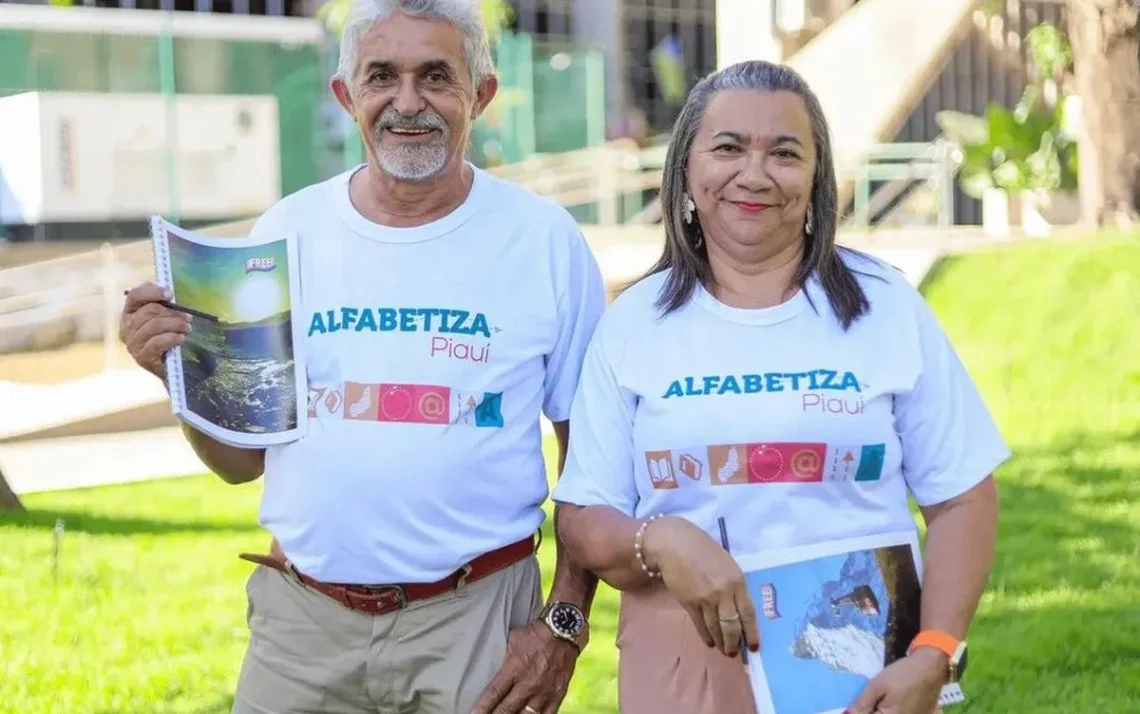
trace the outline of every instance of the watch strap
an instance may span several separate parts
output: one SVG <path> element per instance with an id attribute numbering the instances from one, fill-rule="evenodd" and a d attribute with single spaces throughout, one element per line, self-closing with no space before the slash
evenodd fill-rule
<path id="1" fill-rule="evenodd" d="M 921 647 L 931 647 L 943 653 L 953 661 L 957 657 L 961 642 L 956 638 L 946 633 L 934 630 L 925 630 L 918 633 L 911 643 L 908 649 L 908 654 Z"/>
<path id="2" fill-rule="evenodd" d="M 931 630 L 919 632 L 908 648 L 907 652 L 908 656 L 917 649 L 923 647 L 929 647 L 945 654 L 948 659 L 948 668 L 949 682 L 954 683 L 958 682 L 965 667 L 965 659 L 966 643 L 944 632 Z"/>

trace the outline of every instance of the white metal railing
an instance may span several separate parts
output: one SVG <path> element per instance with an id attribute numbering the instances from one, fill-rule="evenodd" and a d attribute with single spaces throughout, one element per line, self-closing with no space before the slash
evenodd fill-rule
<path id="1" fill-rule="evenodd" d="M 325 32 L 320 22 L 312 17 L 259 16 L 255 19 L 247 16 L 215 13 L 173 12 L 162 10 L 109 8 L 80 6 L 63 7 L 6 3 L 0 6 L 0 29 L 7 30 L 87 34 L 92 33 L 140 36 L 157 36 L 168 33 L 176 37 L 201 37 L 242 41 L 273 41 L 285 44 L 302 44 L 321 45 L 325 40 Z"/>
<path id="2" fill-rule="evenodd" d="M 0 353 L 33 347 L 62 332 L 76 341 L 105 340 L 108 355 L 113 357 L 123 289 L 153 278 L 153 262 L 150 240 L 115 245 L 105 244 L 100 249 L 0 271 Z M 519 163 L 492 169 L 492 173 L 530 188 L 566 206 L 598 204 L 598 226 L 619 227 L 620 201 L 659 187 L 665 147 L 640 148 L 630 142 L 618 142 L 561 154 L 535 157 Z M 855 181 L 855 209 L 845 228 L 866 226 L 873 208 L 872 182 L 921 182 L 933 201 L 934 226 L 945 227 L 952 225 L 955 167 L 951 149 L 943 142 L 928 144 L 887 144 L 874 146 L 864 163 L 845 172 L 843 180 Z"/>
<path id="3" fill-rule="evenodd" d="M 130 244 L 119 247 L 106 243 L 97 251 L 45 262 L 51 265 L 33 264 L 0 271 L 0 285 L 12 287 L 11 272 L 23 275 L 23 284 L 36 286 L 33 291 L 20 291 L 0 302 L 0 353 L 58 346 L 72 342 L 104 341 L 104 367 L 114 367 L 117 353 L 118 321 L 125 289 L 142 281 L 153 279 L 153 268 L 149 258 L 149 241 L 146 245 Z M 140 253 L 146 255 L 146 262 L 139 261 Z M 82 266 L 79 270 L 66 266 Z"/>
<path id="4" fill-rule="evenodd" d="M 491 173 L 529 188 L 567 207 L 594 204 L 598 206 L 597 224 L 611 226 L 621 223 L 621 204 L 630 198 L 639 196 L 642 192 L 659 188 L 661 180 L 660 161 L 657 156 L 658 148 L 643 149 L 631 140 L 623 139 L 602 145 L 557 154 L 537 155 L 516 163 L 491 169 Z"/>
<path id="5" fill-rule="evenodd" d="M 917 183 L 925 194 L 926 211 L 918 210 L 918 219 L 926 224 L 948 229 L 954 223 L 954 186 L 957 170 L 954 146 L 941 137 L 931 142 L 913 143 L 900 142 L 874 145 L 861 163 L 844 173 L 841 179 L 854 182 L 852 213 L 845 222 L 845 227 L 862 229 L 869 227 L 876 212 L 886 215 L 899 210 L 885 205 L 875 206 L 876 198 L 882 197 L 884 204 L 901 197 Z M 882 184 L 878 191 L 874 191 L 874 183 Z"/>
<path id="6" fill-rule="evenodd" d="M 860 162 L 850 167 L 837 166 L 838 182 L 854 184 L 853 197 L 854 208 L 851 215 L 844 223 L 845 228 L 866 228 L 870 222 L 877 198 L 886 196 L 894 188 L 902 189 L 902 184 L 917 181 L 923 183 L 934 207 L 934 225 L 946 228 L 954 223 L 954 185 L 957 169 L 953 146 L 940 138 L 932 142 L 896 143 L 873 144 Z M 630 223 L 643 224 L 660 222 L 660 203 L 655 200 L 630 219 Z M 640 160 L 647 165 L 661 165 L 664 161 L 666 147 L 656 147 L 641 153 Z M 873 191 L 874 183 L 887 183 L 886 190 Z"/>
<path id="7" fill-rule="evenodd" d="M 0 353 L 33 348 L 62 335 L 75 341 L 104 340 L 109 361 L 113 359 L 123 290 L 153 277 L 153 257 L 149 239 L 136 242 L 104 245 L 99 249 L 25 265 L 0 270 Z M 565 206 L 598 205 L 597 224 L 611 226 L 619 225 L 622 202 L 660 186 L 663 151 L 659 146 L 644 150 L 631 141 L 616 141 L 609 144 L 558 154 L 536 156 L 515 164 L 489 169 L 493 174 L 525 186 Z"/>

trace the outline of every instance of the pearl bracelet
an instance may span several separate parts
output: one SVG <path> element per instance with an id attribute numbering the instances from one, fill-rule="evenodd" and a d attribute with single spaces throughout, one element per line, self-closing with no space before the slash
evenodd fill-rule
<path id="1" fill-rule="evenodd" d="M 636 557 L 644 574 L 651 579 L 661 579 L 662 576 L 659 570 L 650 569 L 644 560 L 642 544 L 645 534 L 650 523 L 659 518 L 663 517 L 664 514 L 655 514 L 642 522 L 636 534 L 634 546 Z"/>

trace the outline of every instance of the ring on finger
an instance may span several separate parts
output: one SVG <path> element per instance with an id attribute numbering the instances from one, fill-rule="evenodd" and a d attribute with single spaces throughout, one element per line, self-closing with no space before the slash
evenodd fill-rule
<path id="1" fill-rule="evenodd" d="M 719 621 L 722 622 L 730 622 L 739 621 L 740 617 L 739 613 L 735 613 L 729 616 L 718 615 Z"/>
<path id="2" fill-rule="evenodd" d="M 539 710 L 536 709 L 529 705 L 524 705 L 523 710 L 529 714 L 540 714 Z"/>

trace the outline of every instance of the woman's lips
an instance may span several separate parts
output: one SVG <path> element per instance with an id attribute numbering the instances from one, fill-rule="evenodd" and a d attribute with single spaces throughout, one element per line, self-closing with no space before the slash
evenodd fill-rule
<path id="1" fill-rule="evenodd" d="M 771 205 L 757 202 L 733 201 L 731 202 L 745 213 L 755 214 L 772 207 Z"/>

